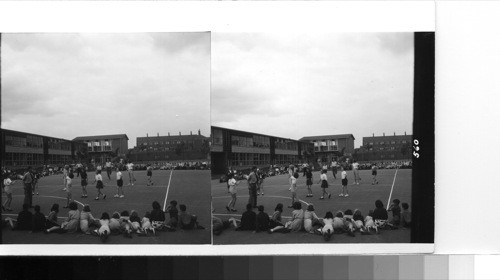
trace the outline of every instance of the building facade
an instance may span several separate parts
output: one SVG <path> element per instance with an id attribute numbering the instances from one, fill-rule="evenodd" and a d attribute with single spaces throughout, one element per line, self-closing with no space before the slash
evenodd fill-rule
<path id="1" fill-rule="evenodd" d="M 351 134 L 341 134 L 337 135 L 313 136 L 309 136 L 301 138 L 300 141 L 309 142 L 314 145 L 314 155 L 317 161 L 326 162 L 331 162 L 335 158 L 342 156 L 351 156 L 354 152 L 354 143 L 355 137 Z"/>
<path id="2" fill-rule="evenodd" d="M 73 139 L 73 141 L 84 143 L 86 146 L 88 156 L 91 161 L 95 164 L 103 164 L 109 159 L 119 156 L 120 157 L 126 157 L 128 150 L 128 143 L 129 137 L 125 134 L 117 134 L 115 135 L 84 136 L 80 136 Z"/>
<path id="3" fill-rule="evenodd" d="M 397 161 L 402 160 L 406 161 L 412 159 L 412 135 L 407 135 L 405 131 L 405 135 L 390 135 L 386 136 L 385 133 L 381 136 L 363 137 L 363 145 L 355 152 L 355 159 L 361 162 L 380 161 Z"/>
<path id="4" fill-rule="evenodd" d="M 137 146 L 133 149 L 129 155 L 130 159 L 135 162 L 161 162 L 184 161 L 207 161 L 208 155 L 210 150 L 209 145 L 209 138 L 202 135 L 200 130 L 198 130 L 198 134 L 193 134 L 192 132 L 188 135 L 182 135 L 180 132 L 179 135 L 173 135 L 161 136 L 158 134 L 155 136 L 137 137 Z"/>
<path id="5" fill-rule="evenodd" d="M 268 167 L 271 165 L 280 164 L 297 163 L 305 158 L 305 151 L 312 149 L 312 144 L 295 140 L 266 135 L 212 126 L 211 129 L 211 148 L 212 172 L 218 174 L 226 172 L 229 167 L 236 169 L 247 169 L 253 166 L 262 167 Z"/>
<path id="6" fill-rule="evenodd" d="M 29 166 L 34 167 L 39 167 L 43 165 L 47 165 L 60 166 L 71 163 L 78 160 L 81 155 L 78 151 L 85 147 L 82 143 L 74 141 L 58 138 L 5 129 L 1 129 L 1 161 L 2 167 L 13 170 L 18 169 L 23 169 Z"/>

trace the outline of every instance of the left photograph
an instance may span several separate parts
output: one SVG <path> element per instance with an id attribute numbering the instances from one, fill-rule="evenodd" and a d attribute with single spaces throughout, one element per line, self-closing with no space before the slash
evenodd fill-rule
<path id="1" fill-rule="evenodd" d="M 45 33 L 1 34 L 1 92 L 1 104 L 2 228 L 1 243 L 9 244 L 211 244 L 211 217 L 210 134 L 210 82 L 211 38 L 209 32 L 187 32 L 183 33 L 135 33 L 97 34 L 75 33 Z"/>

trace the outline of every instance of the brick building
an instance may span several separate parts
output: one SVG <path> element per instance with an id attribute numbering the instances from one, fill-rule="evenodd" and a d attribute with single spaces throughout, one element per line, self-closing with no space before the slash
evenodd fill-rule
<path id="1" fill-rule="evenodd" d="M 363 137 L 363 144 L 356 152 L 354 158 L 361 162 L 366 161 L 384 161 L 407 160 L 412 160 L 412 135 L 407 135 L 405 131 L 405 135 L 397 135 L 395 134 L 386 136 L 385 133 L 381 136 L 372 135 L 371 137 Z"/>
<path id="2" fill-rule="evenodd" d="M 107 159 L 110 159 L 117 156 L 125 157 L 128 151 L 128 143 L 129 137 L 125 134 L 117 134 L 113 135 L 84 136 L 75 137 L 73 141 L 84 143 L 87 147 L 87 152 L 90 159 L 96 164 L 105 163 Z"/>
<path id="3" fill-rule="evenodd" d="M 2 167 L 13 170 L 18 169 L 23 169 L 29 166 L 38 167 L 45 165 L 61 166 L 72 163 L 79 160 L 79 151 L 86 146 L 81 143 L 59 138 L 5 129 L 1 129 L 1 161 Z"/>
<path id="4" fill-rule="evenodd" d="M 295 140 L 284 138 L 248 132 L 213 126 L 211 128 L 211 148 L 212 172 L 217 174 L 226 172 L 229 167 L 236 169 L 246 169 L 253 166 L 262 167 L 267 167 L 271 165 L 278 164 L 298 163 L 306 157 L 305 151 L 312 150 L 312 144 Z"/>
<path id="5" fill-rule="evenodd" d="M 137 146 L 133 149 L 129 155 L 130 159 L 135 162 L 153 162 L 188 161 L 207 161 L 209 150 L 209 138 L 202 135 L 200 130 L 198 130 L 198 134 L 191 133 L 187 135 L 182 135 L 180 132 L 179 135 L 173 135 L 161 136 L 158 134 L 155 136 L 137 137 Z"/>
<path id="6" fill-rule="evenodd" d="M 314 146 L 314 154 L 317 160 L 323 162 L 331 162 L 333 158 L 341 156 L 351 156 L 354 152 L 354 143 L 355 137 L 351 134 L 341 134 L 337 135 L 313 136 L 302 137 L 299 141 L 304 141 L 312 143 Z"/>

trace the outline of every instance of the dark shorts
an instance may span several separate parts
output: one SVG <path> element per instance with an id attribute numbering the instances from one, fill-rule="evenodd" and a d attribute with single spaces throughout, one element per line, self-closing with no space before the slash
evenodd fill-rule
<path id="1" fill-rule="evenodd" d="M 322 180 L 321 187 L 322 188 L 328 188 L 328 182 L 326 180 Z"/>
<path id="2" fill-rule="evenodd" d="M 307 178 L 306 182 L 306 186 L 307 184 L 308 186 L 313 184 L 312 181 L 312 179 L 311 178 Z"/>
<path id="3" fill-rule="evenodd" d="M 103 181 L 97 181 L 96 188 L 101 189 L 104 187 L 103 183 L 101 182 Z"/>
<path id="4" fill-rule="evenodd" d="M 152 171 L 148 171 L 147 174 L 147 176 L 152 176 Z"/>
<path id="5" fill-rule="evenodd" d="M 373 176 L 377 175 L 377 171 L 375 170 L 373 170 L 372 173 Z"/>
<path id="6" fill-rule="evenodd" d="M 342 184 L 343 186 L 347 186 L 348 182 L 348 179 L 346 178 L 344 179 L 342 179 Z"/>
<path id="7" fill-rule="evenodd" d="M 123 179 L 119 179 L 118 181 L 117 179 L 117 185 L 118 187 L 122 187 L 123 185 Z"/>
<path id="8" fill-rule="evenodd" d="M 88 182 L 87 183 L 87 179 L 83 179 L 82 177 L 81 182 L 81 186 L 87 186 Z"/>

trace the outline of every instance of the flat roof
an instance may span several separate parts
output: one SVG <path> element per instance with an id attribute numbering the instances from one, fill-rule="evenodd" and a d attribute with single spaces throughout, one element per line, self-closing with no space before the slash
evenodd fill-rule
<path id="1" fill-rule="evenodd" d="M 73 141 L 91 140 L 106 139 L 114 139 L 125 138 L 128 140 L 129 140 L 128 136 L 125 134 L 116 134 L 112 135 L 106 135 L 88 136 L 80 136 L 73 139 Z"/>

